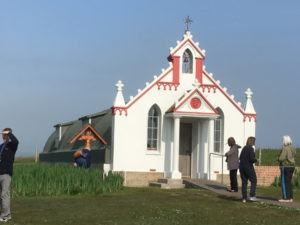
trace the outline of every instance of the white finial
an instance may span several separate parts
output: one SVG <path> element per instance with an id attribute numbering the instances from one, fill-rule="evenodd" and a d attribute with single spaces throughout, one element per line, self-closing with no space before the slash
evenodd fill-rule
<path id="1" fill-rule="evenodd" d="M 154 75 L 153 79 L 154 78 L 155 81 L 158 77 L 157 76 L 157 75 Z"/>
<path id="2" fill-rule="evenodd" d="M 172 67 L 173 65 L 173 63 L 171 62 L 169 62 L 169 67 Z"/>
<path id="3" fill-rule="evenodd" d="M 141 91 L 141 89 L 136 90 L 138 91 L 139 94 Z"/>
<path id="4" fill-rule="evenodd" d="M 216 82 L 219 86 L 221 82 L 220 81 L 220 80 L 217 80 Z"/>
<path id="5" fill-rule="evenodd" d="M 227 92 L 227 88 L 225 87 L 222 89 L 226 92 Z"/>
<path id="6" fill-rule="evenodd" d="M 203 70 L 207 69 L 206 68 L 205 64 L 204 66 L 203 64 Z"/>
<path id="7" fill-rule="evenodd" d="M 130 100 L 131 100 L 135 97 L 132 96 L 130 96 Z"/>
<path id="8" fill-rule="evenodd" d="M 180 43 L 179 39 L 178 41 L 177 39 L 176 44 L 179 45 Z"/>
<path id="9" fill-rule="evenodd" d="M 253 105 L 252 102 L 251 98 L 252 98 L 253 93 L 249 87 L 245 92 L 247 100 L 246 101 L 245 112 L 246 113 L 254 114 L 256 113 Z"/>
<path id="10" fill-rule="evenodd" d="M 192 85 L 196 88 L 198 88 L 200 84 L 198 80 L 196 79 L 194 79 L 194 81 Z"/>
<path id="11" fill-rule="evenodd" d="M 118 91 L 122 91 L 122 89 L 124 86 L 124 85 L 120 79 L 115 85 L 116 86 Z"/>
<path id="12" fill-rule="evenodd" d="M 239 102 L 237 103 L 240 108 L 241 106 L 241 102 Z"/>
<path id="13" fill-rule="evenodd" d="M 231 99 L 234 99 L 234 95 L 230 95 Z"/>
<path id="14" fill-rule="evenodd" d="M 124 83 L 123 85 L 122 81 L 119 80 L 115 85 L 117 88 L 117 94 L 114 101 L 114 106 L 125 106 L 125 103 L 124 98 L 122 92 L 122 88 L 124 87 Z"/>
<path id="15" fill-rule="evenodd" d="M 165 69 L 163 68 L 161 70 L 163 74 L 165 71 Z"/>
<path id="16" fill-rule="evenodd" d="M 199 46 L 199 42 L 194 43 L 198 46 Z"/>
<path id="17" fill-rule="evenodd" d="M 213 77 L 213 73 L 209 73 L 209 76 L 212 77 Z"/>
<path id="18" fill-rule="evenodd" d="M 173 51 L 173 47 L 172 47 L 169 48 L 171 53 Z"/>
<path id="19" fill-rule="evenodd" d="M 149 82 L 146 82 L 145 85 L 148 86 L 149 86 Z"/>
<path id="20" fill-rule="evenodd" d="M 204 49 L 202 49 L 201 52 L 205 55 L 206 54 L 206 50 Z"/>
<path id="21" fill-rule="evenodd" d="M 253 93 L 249 87 L 245 92 L 247 99 L 249 99 L 250 98 L 251 100 Z"/>

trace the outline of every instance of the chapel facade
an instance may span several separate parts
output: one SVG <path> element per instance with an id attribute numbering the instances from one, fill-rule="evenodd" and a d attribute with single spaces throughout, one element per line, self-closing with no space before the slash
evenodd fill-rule
<path id="1" fill-rule="evenodd" d="M 99 113 L 83 117 L 76 121 L 56 125 L 56 130 L 51 136 L 45 145 L 44 152 L 40 155 L 42 160 L 49 161 L 59 158 L 59 151 L 66 159 L 69 152 L 75 151 L 80 146 L 68 143 L 70 138 L 87 124 L 93 125 L 106 141 L 106 145 L 99 143 L 91 147 L 93 151 L 101 156 L 97 159 L 92 158 L 106 171 L 123 172 L 126 186 L 142 186 L 158 178 L 168 178 L 172 179 L 193 178 L 216 179 L 218 174 L 228 173 L 223 155 L 227 151 L 226 140 L 230 137 L 234 137 L 237 143 L 244 145 L 249 136 L 255 136 L 256 114 L 251 99 L 253 92 L 248 88 L 246 92 L 246 103 L 243 108 L 240 102 L 236 102 L 233 95 L 228 94 L 227 88 L 221 86 L 220 81 L 214 79 L 213 74 L 206 71 L 204 66 L 205 50 L 201 50 L 198 43 L 193 41 L 191 33 L 186 31 L 181 41 L 177 41 L 176 46 L 170 49 L 170 53 L 168 57 L 169 67 L 162 70 L 161 74 L 153 77 L 152 82 L 146 82 L 145 87 L 139 89 L 136 96 L 130 96 L 129 101 L 125 102 L 122 91 L 124 86 L 120 80 L 116 85 L 117 91 L 112 108 Z"/>

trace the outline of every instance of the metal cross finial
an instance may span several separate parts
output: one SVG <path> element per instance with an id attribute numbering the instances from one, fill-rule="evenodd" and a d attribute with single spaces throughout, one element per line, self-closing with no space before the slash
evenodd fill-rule
<path id="1" fill-rule="evenodd" d="M 187 28 L 186 26 L 186 31 L 189 31 L 189 24 L 191 24 L 193 22 L 189 16 L 188 15 L 185 19 L 185 21 Z"/>

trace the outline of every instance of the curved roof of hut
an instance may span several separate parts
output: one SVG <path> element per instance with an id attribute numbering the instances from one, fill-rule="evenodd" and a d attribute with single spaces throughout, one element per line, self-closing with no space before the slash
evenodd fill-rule
<path id="1" fill-rule="evenodd" d="M 111 144 L 111 136 L 112 116 L 111 109 L 108 109 L 101 112 L 89 115 L 82 117 L 77 120 L 65 123 L 55 125 L 56 131 L 53 132 L 48 139 L 45 145 L 43 152 L 44 153 L 63 151 L 71 151 L 81 149 L 84 147 L 85 141 L 76 141 L 71 144 L 69 142 L 88 122 L 90 119 L 92 125 L 97 131 L 104 139 L 108 143 L 105 145 L 99 141 L 91 141 L 91 149 L 94 150 L 99 149 L 110 148 Z M 61 128 L 61 139 L 58 144 L 58 132 L 60 126 Z"/>

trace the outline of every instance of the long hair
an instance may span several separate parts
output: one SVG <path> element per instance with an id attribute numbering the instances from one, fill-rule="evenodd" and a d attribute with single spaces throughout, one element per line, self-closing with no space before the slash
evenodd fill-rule
<path id="1" fill-rule="evenodd" d="M 255 139 L 256 141 L 255 137 L 254 137 L 250 136 L 252 137 L 248 137 L 246 145 L 247 146 L 251 147 L 255 145 Z"/>
<path id="2" fill-rule="evenodd" d="M 293 144 L 292 143 L 292 142 L 291 138 L 287 135 L 286 135 L 284 136 L 283 137 L 283 145 L 285 146 Z"/>

